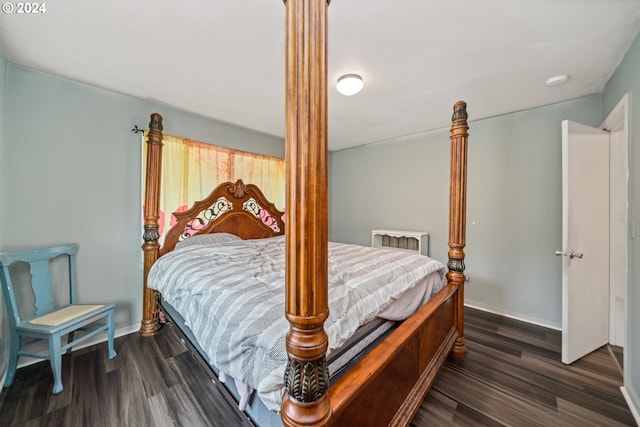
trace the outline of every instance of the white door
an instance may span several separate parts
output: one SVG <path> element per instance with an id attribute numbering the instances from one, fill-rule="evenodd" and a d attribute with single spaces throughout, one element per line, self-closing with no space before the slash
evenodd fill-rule
<path id="1" fill-rule="evenodd" d="M 609 134 L 605 131 L 570 121 L 562 121 L 562 170 L 563 191 L 562 250 L 555 253 L 562 256 L 562 362 L 568 364 L 608 343 L 609 337 Z"/>

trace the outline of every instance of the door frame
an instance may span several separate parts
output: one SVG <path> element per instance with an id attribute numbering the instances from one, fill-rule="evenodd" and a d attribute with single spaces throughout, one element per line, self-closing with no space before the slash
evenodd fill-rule
<path id="1" fill-rule="evenodd" d="M 609 342 L 614 345 L 622 345 L 625 349 L 629 348 L 628 322 L 629 310 L 629 240 L 630 236 L 629 209 L 629 94 L 626 93 L 599 127 L 605 130 L 611 134 L 619 132 L 620 140 L 613 145 L 610 144 L 612 151 L 610 157 L 615 164 L 611 164 L 611 170 L 622 167 L 626 172 L 622 176 L 612 174 L 610 182 L 611 187 L 620 188 L 625 197 L 623 201 L 610 198 L 610 218 L 617 216 L 623 216 L 623 226 L 617 230 L 610 230 L 609 241 L 610 248 L 609 277 L 610 300 Z M 616 333 L 617 317 L 620 307 L 616 307 L 617 292 L 622 292 L 625 301 L 623 318 L 624 326 L 624 337 L 621 344 L 618 332 Z M 630 361 L 628 357 L 629 352 L 625 350 L 623 354 L 623 366 L 629 366 Z M 628 369 L 623 369 L 623 384 L 629 382 Z M 616 270 L 615 265 L 623 267 Z"/>
<path id="2" fill-rule="evenodd" d="M 626 93 L 599 127 L 611 134 L 618 133 L 615 138 L 616 142 L 612 144 L 613 138 L 610 137 L 611 162 L 610 171 L 623 169 L 626 173 L 619 175 L 611 174 L 610 187 L 620 189 L 620 193 L 624 195 L 623 200 L 610 199 L 610 337 L 610 343 L 628 348 L 628 300 L 629 278 L 629 241 L 630 237 L 629 208 L 629 94 Z M 624 310 L 624 337 L 621 339 L 615 329 L 619 319 L 618 314 L 620 307 L 616 307 L 616 299 L 622 292 L 625 303 Z M 611 226 L 614 216 L 623 218 L 624 226 L 614 229 Z M 628 366 L 627 351 L 624 351 L 624 366 Z"/>

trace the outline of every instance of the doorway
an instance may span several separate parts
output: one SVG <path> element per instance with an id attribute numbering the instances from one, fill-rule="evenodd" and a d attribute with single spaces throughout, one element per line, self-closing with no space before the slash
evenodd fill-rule
<path id="1" fill-rule="evenodd" d="M 563 122 L 563 248 L 556 255 L 563 255 L 563 363 L 571 363 L 606 343 L 625 348 L 627 341 L 628 245 L 629 239 L 628 202 L 629 198 L 628 189 L 628 95 L 625 95 L 598 129 L 570 122 Z M 582 254 L 573 251 L 582 247 L 593 255 L 594 265 L 582 263 Z M 596 178 L 597 171 L 605 171 L 600 178 Z M 597 230 L 601 230 L 597 237 L 592 236 Z M 601 201 L 592 199 L 600 194 Z M 600 184 L 607 185 L 599 191 Z"/>

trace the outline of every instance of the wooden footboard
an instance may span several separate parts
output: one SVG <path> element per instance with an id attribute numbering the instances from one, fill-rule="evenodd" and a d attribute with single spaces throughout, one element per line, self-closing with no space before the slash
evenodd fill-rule
<path id="1" fill-rule="evenodd" d="M 451 143 L 451 155 L 449 241 L 447 286 L 421 308 L 327 391 L 332 405 L 331 425 L 340 426 L 405 426 L 409 424 L 449 353 L 461 356 L 466 353 L 464 338 L 464 283 L 466 228 L 466 183 L 468 127 L 467 122 L 466 103 L 458 102 L 454 106 L 450 139 Z"/>
<path id="2" fill-rule="evenodd" d="M 456 285 L 448 285 L 401 325 L 381 343 L 331 387 L 328 391 L 333 411 L 330 424 L 337 426 L 379 426 L 386 425 L 401 426 L 408 425 L 418 409 L 437 373 L 452 348 L 457 336 L 455 320 L 456 316 Z"/>

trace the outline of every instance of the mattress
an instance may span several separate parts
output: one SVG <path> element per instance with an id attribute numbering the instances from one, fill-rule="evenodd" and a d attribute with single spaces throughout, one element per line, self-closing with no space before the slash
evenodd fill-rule
<path id="1" fill-rule="evenodd" d="M 199 242 L 195 239 L 158 259 L 149 272 L 148 285 L 162 293 L 163 297 L 183 318 L 210 362 L 218 368 L 223 376 L 228 375 L 249 390 L 254 390 L 269 409 L 278 410 L 284 393 L 283 377 L 286 364 L 285 337 L 290 326 L 284 317 L 284 236 L 269 239 L 249 240 L 232 239 L 221 242 Z M 336 243 L 329 243 L 329 316 L 325 323 L 325 329 L 329 338 L 329 357 L 340 350 L 359 328 L 378 317 L 401 321 L 442 288 L 444 266 L 439 262 L 422 255 Z"/>

